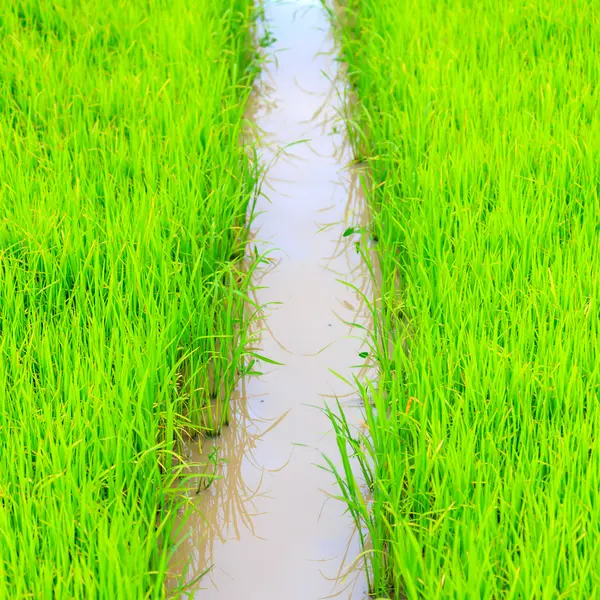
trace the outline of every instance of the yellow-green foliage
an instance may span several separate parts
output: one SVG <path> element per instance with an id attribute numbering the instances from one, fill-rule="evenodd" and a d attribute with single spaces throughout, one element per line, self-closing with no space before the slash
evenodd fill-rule
<path id="1" fill-rule="evenodd" d="M 371 434 L 363 458 L 375 482 L 370 510 L 349 486 L 346 492 L 358 519 L 367 522 L 374 550 L 369 554 L 376 593 L 396 597 L 433 598 L 595 598 L 600 596 L 600 408 L 599 313 L 600 271 L 600 114 L 598 83 L 600 79 L 600 4 L 595 1 L 348 0 L 341 24 L 341 42 L 358 100 L 350 122 L 355 152 L 369 164 L 368 186 L 383 278 L 375 341 L 381 384 L 367 410 Z M 337 423 L 342 436 L 350 434 L 341 421 Z"/>
<path id="2" fill-rule="evenodd" d="M 210 422 L 209 400 L 225 401 L 244 365 L 243 303 L 235 298 L 247 288 L 247 278 L 236 271 L 246 238 L 245 218 L 257 179 L 240 140 L 244 108 L 255 68 L 250 27 L 253 9 L 251 0 L 10 0 L 0 7 L 0 599 L 162 598 L 176 503 L 168 501 L 167 488 L 175 477 L 171 459 L 186 412 L 193 428 Z"/>

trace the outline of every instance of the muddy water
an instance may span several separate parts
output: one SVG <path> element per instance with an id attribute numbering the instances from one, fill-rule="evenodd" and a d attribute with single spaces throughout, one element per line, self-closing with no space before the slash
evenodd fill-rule
<path id="1" fill-rule="evenodd" d="M 343 87 L 327 16 L 317 1 L 266 2 L 267 24 L 277 41 L 268 53 L 275 58 L 263 72 L 262 98 L 255 119 L 264 136 L 262 161 L 270 167 L 257 211 L 255 238 L 260 251 L 271 250 L 272 267 L 262 277 L 256 299 L 269 306 L 261 352 L 285 366 L 269 367 L 263 376 L 249 380 L 233 402 L 231 423 L 211 445 L 206 443 L 201 460 L 218 459 L 221 478 L 196 497 L 200 514 L 188 521 L 188 539 L 180 546 L 175 563 L 190 562 L 187 572 L 188 582 L 211 566 L 210 570 L 192 589 L 190 597 L 209 600 L 314 600 L 331 597 L 363 600 L 366 592 L 356 533 L 341 501 L 329 497 L 338 493 L 332 474 L 323 469 L 323 454 L 337 460 L 336 442 L 322 407 L 337 396 L 346 408 L 348 419 L 360 427 L 360 403 L 349 388 L 332 371 L 349 378 L 362 361 L 358 356 L 363 344 L 348 322 L 368 323 L 359 297 L 339 280 L 347 281 L 364 290 L 370 280 L 355 248 L 356 236 L 342 237 L 347 227 L 361 222 L 365 212 L 356 177 L 347 167 L 351 157 L 340 121 Z"/>

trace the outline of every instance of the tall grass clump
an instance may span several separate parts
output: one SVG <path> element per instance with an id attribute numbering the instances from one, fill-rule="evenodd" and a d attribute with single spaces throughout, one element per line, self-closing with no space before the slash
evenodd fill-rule
<path id="1" fill-rule="evenodd" d="M 249 274 L 240 268 L 247 234 L 246 219 L 257 177 L 241 140 L 243 115 L 256 65 L 250 25 L 254 11 L 251 0 L 15 0 L 0 4 L 0 382 L 0 598 L 163 598 L 177 503 L 168 494 L 177 476 L 174 458 L 182 432 L 215 431 L 227 420 L 227 398 L 249 363 L 245 360 L 246 322 L 244 303 Z"/>
<path id="2" fill-rule="evenodd" d="M 600 4 L 583 0 L 564 2 L 531 1 L 345 0 L 339 21 L 340 42 L 357 102 L 347 118 L 357 158 L 368 165 L 367 187 L 380 265 L 380 291 L 374 301 L 374 357 L 379 368 L 379 385 L 363 388 L 370 435 L 359 443 L 341 416 L 335 417 L 340 446 L 346 455 L 357 454 L 373 483 L 369 500 L 362 498 L 349 466 L 341 473 L 343 490 L 357 521 L 369 530 L 368 556 L 374 594 L 388 598 L 577 599 L 600 597 L 600 359 L 600 102 Z"/>

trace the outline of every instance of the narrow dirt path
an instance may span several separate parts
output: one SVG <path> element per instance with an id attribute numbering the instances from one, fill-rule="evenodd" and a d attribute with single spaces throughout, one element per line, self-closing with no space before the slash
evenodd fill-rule
<path id="1" fill-rule="evenodd" d="M 352 523 L 341 502 L 327 497 L 338 492 L 331 474 L 317 467 L 324 464 L 322 453 L 335 459 L 338 453 L 328 418 L 319 408 L 338 394 L 350 420 L 360 423 L 360 403 L 330 370 L 351 377 L 351 366 L 360 363 L 361 344 L 345 321 L 367 322 L 358 298 L 340 279 L 364 289 L 370 280 L 350 237 L 342 237 L 345 230 L 363 219 L 364 207 L 356 177 L 345 168 L 351 157 L 339 119 L 341 85 L 329 20 L 319 1 L 266 2 L 267 23 L 277 41 L 268 52 L 277 58 L 263 72 L 263 97 L 255 117 L 258 126 L 266 135 L 262 161 L 271 164 L 254 225 L 260 251 L 271 247 L 275 265 L 261 278 L 258 299 L 261 303 L 282 303 L 269 309 L 261 352 L 283 364 L 246 384 L 245 397 L 234 402 L 232 422 L 214 442 L 223 463 L 220 479 L 199 496 L 199 507 L 206 517 L 190 520 L 191 538 L 179 549 L 179 559 L 193 558 L 190 578 L 212 564 L 212 570 L 198 583 L 192 597 L 201 599 L 254 600 L 315 600 L 328 597 L 362 599 L 366 591 L 360 561 L 357 568 L 351 569 L 359 550 Z M 276 159 L 277 150 L 301 140 L 309 140 L 290 147 Z"/>

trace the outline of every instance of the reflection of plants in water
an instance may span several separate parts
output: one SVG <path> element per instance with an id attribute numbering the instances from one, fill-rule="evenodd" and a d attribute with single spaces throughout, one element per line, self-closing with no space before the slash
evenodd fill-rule
<path id="1" fill-rule="evenodd" d="M 225 465 L 228 461 L 224 458 L 220 459 L 219 454 L 219 445 L 213 445 L 210 452 L 207 457 L 208 461 L 205 467 L 201 477 L 199 477 L 198 487 L 196 493 L 198 494 L 208 489 L 217 477 L 220 461 L 222 461 Z M 212 473 L 208 472 L 212 469 Z"/>
<path id="2" fill-rule="evenodd" d="M 254 453 L 258 441 L 266 435 L 286 417 L 286 413 L 271 421 L 259 419 L 249 414 L 248 405 L 241 402 L 236 415 L 238 421 L 222 439 L 221 454 L 229 457 L 227 464 L 221 464 L 218 485 L 213 486 L 211 495 L 206 494 L 202 502 L 205 514 L 210 517 L 211 535 L 209 539 L 206 555 L 211 557 L 214 540 L 224 541 L 228 535 L 234 534 L 237 539 L 243 527 L 255 534 L 251 516 L 255 514 L 254 500 L 262 495 L 261 490 L 264 474 L 267 470 L 255 460 Z M 267 472 L 276 472 L 285 466 L 287 460 L 283 465 Z"/>
<path id="3" fill-rule="evenodd" d="M 342 599 L 347 600 L 358 598 L 364 600 L 365 596 L 365 592 L 362 575 L 364 562 L 363 555 L 361 551 L 362 535 L 354 526 L 348 536 L 348 538 L 341 558 L 339 568 L 333 577 L 328 575 L 321 569 L 319 569 L 320 575 L 325 579 L 331 582 L 332 586 L 332 593 L 320 600 Z M 324 560 L 319 562 L 325 563 L 328 561 Z"/>
<path id="4" fill-rule="evenodd" d="M 344 307 L 352 311 L 351 315 L 346 317 L 336 314 L 339 320 L 347 324 L 351 332 L 355 332 L 365 344 L 369 347 L 369 332 L 373 326 L 374 316 L 372 312 L 371 299 L 378 295 L 379 281 L 377 257 L 370 247 L 372 242 L 368 225 L 369 217 L 361 182 L 365 174 L 362 168 L 352 165 L 347 168 L 347 177 L 343 184 L 347 191 L 348 198 L 343 217 L 339 222 L 326 224 L 321 230 L 331 228 L 341 232 L 336 235 L 334 248 L 324 267 L 340 275 L 340 284 L 344 285 L 353 293 L 355 300 L 353 304 L 344 303 Z M 368 359 L 371 355 L 371 347 L 367 352 L 361 351 L 358 356 L 365 362 L 357 366 L 358 370 L 355 375 L 359 380 L 363 380 L 367 375 L 372 376 L 373 365 Z M 332 269 L 332 265 L 342 257 L 346 266 L 342 273 Z M 341 146 L 338 150 L 341 162 L 347 151 L 346 146 Z"/>
<path id="5" fill-rule="evenodd" d="M 249 405 L 244 381 L 238 394 L 232 401 L 230 425 L 224 428 L 220 436 L 211 440 L 206 439 L 201 452 L 199 442 L 187 447 L 190 470 L 187 476 L 189 489 L 187 508 L 190 513 L 185 522 L 186 538 L 180 541 L 173 563 L 176 570 L 184 574 L 189 586 L 211 568 L 215 546 L 229 538 L 238 538 L 244 529 L 255 535 L 252 519 L 257 512 L 254 501 L 265 493 L 261 490 L 265 469 L 255 460 L 254 453 L 258 441 L 285 419 L 286 413 L 273 420 L 260 419 L 253 415 Z M 277 469 L 268 472 L 276 471 L 284 467 L 286 463 Z"/>
<path id="6" fill-rule="evenodd" d="M 342 272 L 335 270 L 340 282 L 355 296 L 354 304 L 343 302 L 343 306 L 351 311 L 349 316 L 335 315 L 350 328 L 350 335 L 358 337 L 364 348 L 357 354 L 361 360 L 352 376 L 347 378 L 337 374 L 350 390 L 346 395 L 322 395 L 335 401 L 335 408 L 325 407 L 334 430 L 339 451 L 336 458 L 324 455 L 325 466 L 337 483 L 340 496 L 345 502 L 356 526 L 348 544 L 347 554 L 342 563 L 346 570 L 337 574 L 337 581 L 350 581 L 343 589 L 344 594 L 354 583 L 350 574 L 363 566 L 368 586 L 371 587 L 372 577 L 367 558 L 374 550 L 370 542 L 372 531 L 372 494 L 373 482 L 370 432 L 369 427 L 373 410 L 369 400 L 378 390 L 377 358 L 382 353 L 371 332 L 380 325 L 379 302 L 381 291 L 381 279 L 378 260 L 374 247 L 378 241 L 371 224 L 370 211 L 366 201 L 364 189 L 368 187 L 369 174 L 363 163 L 353 163 L 346 139 L 338 147 L 339 160 L 348 164 L 345 185 L 349 195 L 343 218 L 324 227 L 333 229 L 336 233 L 334 249 L 326 264 L 330 270 L 341 258 L 345 267 Z M 355 422 L 348 410 L 352 405 L 364 406 L 366 401 L 369 406 L 361 410 L 362 418 Z M 352 398 L 351 403 L 341 403 L 340 398 Z M 339 134 L 341 127 L 333 132 Z M 356 557 L 348 562 L 350 556 Z"/>

